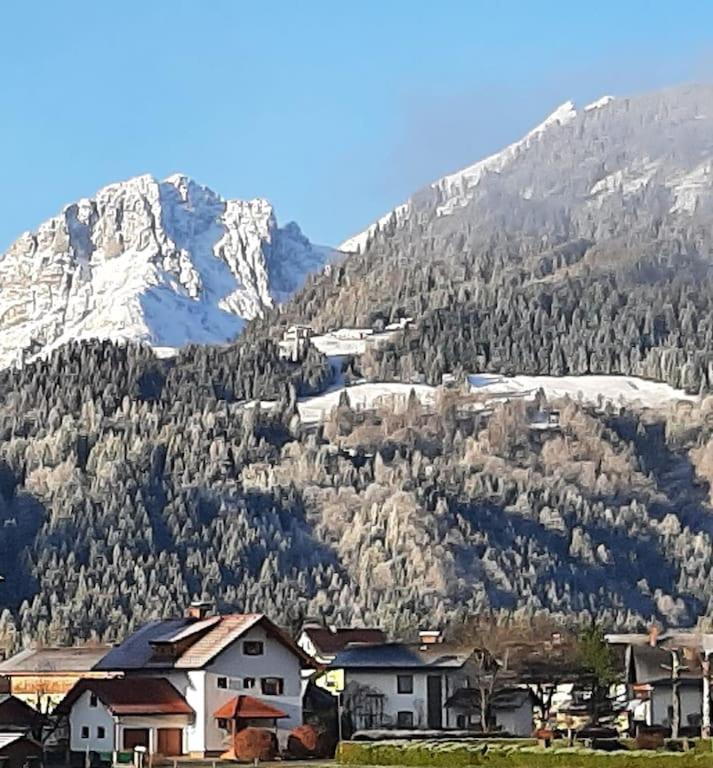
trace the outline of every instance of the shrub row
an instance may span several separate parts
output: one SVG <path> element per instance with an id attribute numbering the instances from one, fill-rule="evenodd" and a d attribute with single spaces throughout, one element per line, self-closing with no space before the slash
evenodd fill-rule
<path id="1" fill-rule="evenodd" d="M 533 745 L 473 741 L 423 741 L 419 742 L 389 741 L 368 743 L 362 742 L 340 742 L 337 753 L 337 762 L 343 765 L 376 766 L 431 766 L 441 768 L 460 768 L 468 766 L 487 766 L 493 768 L 713 768 L 713 752 L 700 749 L 683 752 L 624 750 L 605 752 L 578 746 L 556 746 L 545 748 Z"/>

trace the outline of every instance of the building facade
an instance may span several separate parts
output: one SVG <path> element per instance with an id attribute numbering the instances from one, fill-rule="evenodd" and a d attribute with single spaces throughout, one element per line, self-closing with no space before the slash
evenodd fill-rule
<path id="1" fill-rule="evenodd" d="M 200 756 L 220 754 L 226 750 L 233 725 L 219 714 L 240 696 L 249 696 L 281 712 L 276 728 L 278 738 L 284 741 L 291 729 L 302 723 L 303 668 L 313 668 L 314 663 L 283 631 L 262 614 L 246 614 L 211 616 L 198 612 L 186 618 L 151 622 L 106 655 L 98 665 L 99 670 L 120 673 L 128 678 L 159 677 L 169 682 L 183 698 L 194 714 L 191 722 L 185 724 L 182 734 L 181 754 Z"/>

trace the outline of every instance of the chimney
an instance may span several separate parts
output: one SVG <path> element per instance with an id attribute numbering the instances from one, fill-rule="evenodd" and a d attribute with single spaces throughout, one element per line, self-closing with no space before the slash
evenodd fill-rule
<path id="1" fill-rule="evenodd" d="M 422 645 L 428 645 L 435 644 L 443 642 L 443 635 L 441 630 L 421 630 L 419 633 L 419 639 Z"/>
<path id="2" fill-rule="evenodd" d="M 189 618 L 198 619 L 203 619 L 210 615 L 212 604 L 207 601 L 200 601 L 196 600 L 191 602 L 186 612 L 186 616 Z"/>
<path id="3" fill-rule="evenodd" d="M 659 629 L 653 624 L 649 630 L 649 645 L 652 647 L 656 647 L 658 641 Z"/>

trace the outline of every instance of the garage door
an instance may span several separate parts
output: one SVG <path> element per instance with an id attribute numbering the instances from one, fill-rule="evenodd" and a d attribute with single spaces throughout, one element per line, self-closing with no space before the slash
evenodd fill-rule
<path id="1" fill-rule="evenodd" d="M 164 756 L 180 756 L 182 753 L 182 729 L 178 728 L 158 728 L 157 752 Z"/>
<path id="2" fill-rule="evenodd" d="M 125 728 L 123 731 L 123 750 L 128 751 L 132 750 L 137 746 L 145 746 L 148 750 L 149 744 L 149 729 L 129 728 Z"/>

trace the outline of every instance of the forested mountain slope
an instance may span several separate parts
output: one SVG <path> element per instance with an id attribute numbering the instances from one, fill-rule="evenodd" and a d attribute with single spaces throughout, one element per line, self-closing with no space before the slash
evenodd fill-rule
<path id="1" fill-rule="evenodd" d="M 364 372 L 379 378 L 403 379 L 417 371 L 436 383 L 444 372 L 457 370 L 533 374 L 622 373 L 652 378 L 696 392 L 713 385 L 713 273 L 711 223 L 713 219 L 713 86 L 688 86 L 628 99 L 605 99 L 580 111 L 568 103 L 521 141 L 499 154 L 435 183 L 345 246 L 363 249 L 312 280 L 283 311 L 256 325 L 257 334 L 298 321 L 311 323 L 318 330 L 346 326 L 378 326 L 404 316 L 415 318 L 415 327 L 365 361 Z"/>
<path id="2" fill-rule="evenodd" d="M 571 402 L 560 403 L 560 427 L 541 430 L 541 416 L 550 406 L 542 400 L 501 404 L 485 419 L 474 395 L 452 390 L 439 390 L 434 407 L 424 408 L 412 397 L 400 407 L 355 412 L 346 397 L 322 426 L 308 429 L 300 425 L 294 398 L 322 388 L 329 375 L 327 361 L 312 349 L 300 364 L 282 362 L 270 341 L 221 349 L 190 347 L 174 360 L 158 360 L 148 348 L 102 343 L 68 345 L 46 359 L 0 374 L 0 562 L 5 580 L 0 586 L 0 646 L 15 647 L 31 643 L 69 643 L 89 638 L 118 639 L 148 617 L 178 613 L 193 596 L 214 599 L 219 610 L 260 610 L 291 626 L 302 616 L 320 614 L 335 624 L 368 621 L 404 635 L 424 621 L 444 625 L 486 608 L 544 610 L 572 618 L 586 611 L 612 624 L 635 626 L 654 616 L 670 622 L 686 622 L 712 607 L 713 524 L 706 480 L 713 477 L 711 401 L 680 404 L 661 414 L 585 409 Z M 273 409 L 247 407 L 253 397 L 277 402 Z"/>

